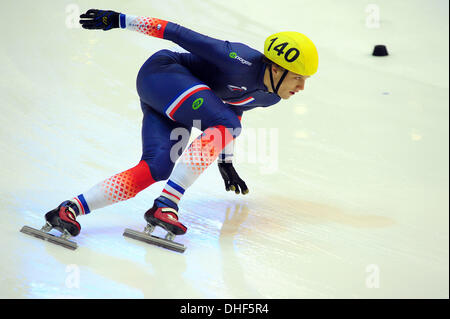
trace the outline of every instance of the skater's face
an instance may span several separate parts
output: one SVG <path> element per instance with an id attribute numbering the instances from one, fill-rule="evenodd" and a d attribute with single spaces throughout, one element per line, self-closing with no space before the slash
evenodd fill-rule
<path id="1" fill-rule="evenodd" d="M 300 91 L 304 90 L 305 86 L 305 80 L 310 76 L 303 76 L 289 71 L 282 83 L 278 91 L 278 95 L 283 99 L 288 99 Z M 281 69 L 275 66 L 272 66 L 273 77 L 275 86 L 276 86 L 279 80 L 284 73 L 284 69 Z M 271 86 L 268 86 L 271 92 Z"/>

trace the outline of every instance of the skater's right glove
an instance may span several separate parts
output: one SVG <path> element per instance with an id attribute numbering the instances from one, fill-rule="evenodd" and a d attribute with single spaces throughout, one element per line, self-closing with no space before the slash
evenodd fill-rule
<path id="1" fill-rule="evenodd" d="M 226 191 L 233 191 L 237 194 L 241 193 L 244 195 L 248 193 L 249 191 L 245 182 L 241 179 L 231 163 L 229 162 L 218 162 L 219 171 L 225 183 L 225 187 Z"/>
<path id="2" fill-rule="evenodd" d="M 120 13 L 113 11 L 100 10 L 94 9 L 90 9 L 85 13 L 80 16 L 81 21 L 79 21 L 83 28 L 88 29 L 100 29 L 105 31 L 109 30 L 113 28 L 119 28 L 120 24 Z"/>

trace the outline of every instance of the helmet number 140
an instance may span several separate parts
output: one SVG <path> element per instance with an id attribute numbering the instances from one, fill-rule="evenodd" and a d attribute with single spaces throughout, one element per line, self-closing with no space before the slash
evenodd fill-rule
<path id="1" fill-rule="evenodd" d="M 292 62 L 296 60 L 299 57 L 300 53 L 298 49 L 294 48 L 290 48 L 285 52 L 284 52 L 285 48 L 290 44 L 288 42 L 284 42 L 275 46 L 275 47 L 272 49 L 276 51 L 278 56 L 285 54 L 284 55 L 284 57 L 287 62 Z M 279 37 L 277 37 L 270 40 L 271 43 L 269 47 L 268 46 L 268 51 L 270 51 L 274 43 L 278 38 Z"/>

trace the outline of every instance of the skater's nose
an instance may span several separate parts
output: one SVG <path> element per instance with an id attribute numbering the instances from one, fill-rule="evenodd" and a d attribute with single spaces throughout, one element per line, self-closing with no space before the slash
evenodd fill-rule
<path id="1" fill-rule="evenodd" d="M 301 78 L 297 84 L 297 91 L 302 90 L 304 90 L 305 84 L 306 79 L 304 78 L 302 78 L 302 80 Z"/>

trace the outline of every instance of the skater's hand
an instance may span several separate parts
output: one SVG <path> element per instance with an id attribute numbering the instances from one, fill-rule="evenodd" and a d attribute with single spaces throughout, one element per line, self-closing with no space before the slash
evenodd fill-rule
<path id="1" fill-rule="evenodd" d="M 247 194 L 249 191 L 245 183 L 239 176 L 233 166 L 232 163 L 223 163 L 219 162 L 218 165 L 220 173 L 225 183 L 225 187 L 226 191 L 235 191 L 236 195 L 242 192 L 243 195 Z"/>
<path id="2" fill-rule="evenodd" d="M 105 31 L 109 30 L 113 28 L 119 28 L 120 13 L 112 11 L 100 10 L 94 9 L 90 9 L 85 13 L 80 16 L 81 21 L 79 21 L 83 28 L 88 29 L 101 29 Z"/>

